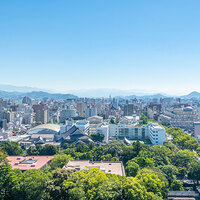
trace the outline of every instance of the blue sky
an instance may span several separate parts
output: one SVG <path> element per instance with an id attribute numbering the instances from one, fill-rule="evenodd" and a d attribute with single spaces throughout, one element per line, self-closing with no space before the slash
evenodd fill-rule
<path id="1" fill-rule="evenodd" d="M 195 90 L 200 91 L 200 0 L 140 0 L 94 0 L 61 0 L 57 1 L 53 0 L 35 0 L 31 1 L 23 0 L 10 1 L 0 1 L 0 84 L 9 84 L 23 86 L 30 86 L 42 88 L 49 88 L 59 91 L 100 88 L 135 89 L 154 91 L 158 91 L 172 94 L 188 92 Z"/>

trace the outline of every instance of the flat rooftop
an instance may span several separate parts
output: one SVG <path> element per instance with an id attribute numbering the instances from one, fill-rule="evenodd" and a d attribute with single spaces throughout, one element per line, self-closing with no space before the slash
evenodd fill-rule
<path id="1" fill-rule="evenodd" d="M 53 158 L 53 156 L 8 156 L 7 158 L 9 162 L 13 169 L 19 169 L 23 171 L 30 169 L 42 169 L 49 165 L 50 162 Z"/>
<path id="2" fill-rule="evenodd" d="M 97 168 L 106 173 L 117 174 L 115 175 L 125 176 L 125 172 L 124 167 L 122 163 L 123 162 L 117 161 L 96 161 L 78 160 L 72 160 L 68 162 L 68 164 L 63 168 L 67 169 L 84 170 L 86 170 L 92 168 Z"/>
<path id="3" fill-rule="evenodd" d="M 199 197 L 199 193 L 194 191 L 169 191 L 168 195 L 168 199 L 170 197 L 178 197 L 176 198 L 184 197 L 187 198 L 185 197 L 189 198 L 194 197 Z"/>

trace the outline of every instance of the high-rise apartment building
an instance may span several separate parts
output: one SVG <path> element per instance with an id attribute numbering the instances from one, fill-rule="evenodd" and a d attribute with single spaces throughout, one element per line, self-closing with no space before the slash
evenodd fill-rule
<path id="1" fill-rule="evenodd" d="M 77 102 L 77 107 L 76 108 L 80 117 L 84 117 L 84 103 L 82 102 Z"/>
<path id="2" fill-rule="evenodd" d="M 44 109 L 40 110 L 36 110 L 35 115 L 35 120 L 36 124 L 43 124 L 47 123 L 48 119 L 48 110 L 42 110 Z"/>

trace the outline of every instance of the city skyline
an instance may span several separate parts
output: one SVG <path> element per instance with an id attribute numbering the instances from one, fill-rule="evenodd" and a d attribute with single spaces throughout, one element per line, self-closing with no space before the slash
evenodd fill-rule
<path id="1" fill-rule="evenodd" d="M 80 1 L 73 2 L 65 1 L 61 1 L 58 3 L 54 1 L 40 1 L 28 2 L 26 1 L 0 2 L 1 16 L 0 20 L 1 28 L 0 36 L 1 40 L 0 44 L 0 55 L 1 77 L 0 84 L 6 84 L 20 86 L 27 86 L 51 89 L 58 92 L 64 92 L 85 89 L 114 88 L 122 90 L 140 90 L 160 92 L 169 94 L 178 95 L 185 94 L 194 91 L 200 91 L 199 66 L 200 41 L 199 36 L 200 32 L 199 11 L 200 1 L 194 1 L 190 2 L 183 0 L 175 1 L 154 1 L 148 2 L 126 1 L 122 3 L 121 1 L 105 1 L 97 2 L 90 1 L 86 2 Z"/>

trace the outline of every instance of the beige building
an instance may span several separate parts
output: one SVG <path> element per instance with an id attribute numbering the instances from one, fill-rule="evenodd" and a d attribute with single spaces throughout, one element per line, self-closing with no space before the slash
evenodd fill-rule
<path id="1" fill-rule="evenodd" d="M 96 161 L 78 160 L 72 160 L 68 162 L 68 164 L 63 168 L 68 169 L 74 169 L 79 171 L 80 170 L 87 170 L 93 168 L 97 168 L 102 171 L 106 173 L 117 174 L 115 175 L 125 176 L 125 172 L 124 167 L 121 161 Z"/>
<path id="2" fill-rule="evenodd" d="M 77 107 L 76 108 L 78 112 L 80 117 L 84 117 L 84 103 L 82 102 L 77 102 Z"/>
<path id="3" fill-rule="evenodd" d="M 159 120 L 163 125 L 175 127 L 179 127 L 185 129 L 193 129 L 193 126 L 194 122 L 198 121 L 198 115 L 196 110 L 190 106 L 186 106 L 182 105 L 178 106 L 177 104 L 177 106 L 173 106 L 169 108 L 166 109 L 162 115 L 161 114 Z"/>
<path id="4" fill-rule="evenodd" d="M 87 120 L 89 121 L 89 133 L 91 134 L 95 134 L 98 126 L 103 122 L 103 117 L 99 116 L 91 116 L 93 117 L 89 117 Z"/>
<path id="5" fill-rule="evenodd" d="M 46 124 L 48 119 L 48 111 L 46 110 L 36 110 L 35 114 L 35 118 L 36 124 Z"/>

